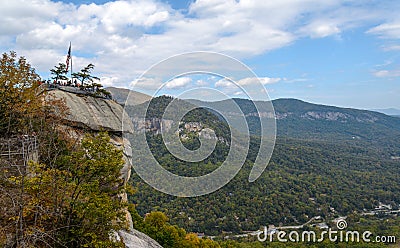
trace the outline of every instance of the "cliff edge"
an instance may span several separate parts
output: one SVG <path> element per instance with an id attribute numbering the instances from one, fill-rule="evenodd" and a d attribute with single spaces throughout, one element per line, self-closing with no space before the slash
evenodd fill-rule
<path id="1" fill-rule="evenodd" d="M 133 133 L 133 126 L 128 116 L 121 105 L 114 101 L 109 99 L 99 98 L 80 94 L 76 94 L 58 89 L 49 91 L 48 97 L 53 97 L 57 99 L 64 99 L 66 104 L 69 109 L 68 114 L 65 118 L 68 122 L 63 128 L 67 131 L 69 135 L 77 139 L 82 139 L 86 132 L 93 132 L 108 131 L 111 139 L 110 142 L 119 149 L 123 150 L 123 158 L 125 163 L 121 171 L 121 176 L 124 180 L 125 185 L 129 181 L 132 165 L 132 154 L 130 141 L 123 137 L 123 133 Z M 138 231 L 133 229 L 130 213 L 127 210 L 126 217 L 130 226 L 128 231 L 121 230 L 117 232 L 118 238 L 122 240 L 127 248 L 163 248 L 156 241 L 144 234 Z M 127 195 L 126 193 L 121 196 L 123 201 L 127 201 Z"/>

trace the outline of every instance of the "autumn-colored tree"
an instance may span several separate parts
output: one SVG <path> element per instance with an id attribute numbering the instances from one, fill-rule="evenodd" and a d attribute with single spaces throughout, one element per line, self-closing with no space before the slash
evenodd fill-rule
<path id="1" fill-rule="evenodd" d="M 85 137 L 81 142 L 71 137 L 63 127 L 68 110 L 63 100 L 54 98 L 39 86 L 40 78 L 22 56 L 18 59 L 16 53 L 3 54 L 0 63 L 0 148 L 8 148 L 10 143 L 16 143 L 12 151 L 7 150 L 7 156 L 0 156 L 0 247 L 120 247 L 121 243 L 110 239 L 111 232 L 125 227 L 125 215 L 126 203 L 121 202 L 119 198 L 125 187 L 120 176 L 120 170 L 123 164 L 122 153 L 109 142 L 109 136 L 105 133 Z M 38 149 L 16 156 L 15 151 L 19 149 L 21 141 L 32 137 L 40 144 Z M 30 161 L 27 167 L 27 162 L 34 154 L 36 162 Z"/>
<path id="2" fill-rule="evenodd" d="M 26 167 L 28 160 L 38 155 L 37 145 L 41 136 L 51 129 L 54 123 L 59 118 L 53 118 L 54 110 L 59 104 L 45 98 L 46 94 L 39 86 L 40 78 L 24 57 L 18 57 L 15 52 L 3 53 L 0 62 L 0 146 L 2 155 L 0 158 L 0 205 L 3 210 L 0 220 L 0 243 L 10 241 L 18 246 L 24 246 L 26 240 L 23 239 L 27 225 L 25 221 L 27 204 L 30 197 L 26 192 L 26 182 L 29 175 L 29 171 Z M 43 143 L 42 148 L 55 148 L 49 143 Z M 57 112 L 61 116 L 62 108 L 59 108 Z"/>
<path id="3" fill-rule="evenodd" d="M 182 243 L 182 247 L 185 248 L 220 248 L 220 247 L 219 243 L 214 241 L 210 239 L 204 238 L 200 238 L 194 233 L 188 233 L 185 238 L 185 239 Z"/>
<path id="4" fill-rule="evenodd" d="M 52 168 L 42 163 L 31 162 L 29 169 L 31 176 L 15 176 L 8 178 L 8 183 L 15 187 L 24 189 L 24 199 L 23 220 L 21 224 L 18 211 L 8 211 L 0 221 L 13 222 L 17 225 L 9 225 L 9 230 L 3 230 L 9 232 L 12 238 L 5 241 L 7 246 L 58 247 L 121 247 L 121 243 L 110 239 L 113 230 L 118 230 L 126 228 L 125 209 L 128 206 L 117 197 L 124 192 L 125 187 L 120 176 L 120 170 L 123 166 L 122 151 L 114 147 L 110 142 L 109 136 L 105 133 L 101 133 L 96 136 L 87 136 L 83 139 L 82 144 L 78 149 L 58 158 L 57 167 Z M 19 225 L 23 225 L 23 232 L 18 232 Z M 13 237 L 13 233 L 18 235 Z"/>
<path id="5" fill-rule="evenodd" d="M 0 60 L 0 136 L 3 137 L 10 136 L 16 134 L 27 134 L 32 131 L 33 120 L 38 113 L 41 106 L 42 99 L 38 95 L 38 91 L 39 83 L 41 80 L 39 76 L 23 56 L 18 58 L 16 52 L 11 52 L 9 53 L 3 53 Z"/>
<path id="6" fill-rule="evenodd" d="M 169 224 L 169 220 L 167 216 L 163 213 L 158 211 L 147 214 L 143 220 L 137 213 L 135 209 L 131 208 L 130 210 L 132 215 L 134 228 L 138 229 L 148 235 L 154 239 L 165 248 L 172 248 L 176 247 L 189 248 L 220 248 L 219 243 L 209 239 L 203 239 L 199 238 L 196 234 L 192 233 L 187 234 L 185 230 L 174 225 Z"/>

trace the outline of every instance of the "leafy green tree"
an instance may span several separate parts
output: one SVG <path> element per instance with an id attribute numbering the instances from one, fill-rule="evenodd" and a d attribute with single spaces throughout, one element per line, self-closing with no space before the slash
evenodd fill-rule
<path id="1" fill-rule="evenodd" d="M 134 228 L 145 233 L 154 239 L 165 248 L 171 247 L 192 248 L 198 247 L 205 248 L 219 248 L 219 243 L 208 239 L 204 239 L 198 238 L 196 234 L 192 233 L 187 234 L 185 230 L 174 225 L 169 224 L 169 220 L 167 216 L 163 213 L 158 211 L 147 214 L 144 220 L 138 215 L 135 209 L 131 208 L 130 210 L 134 224 Z"/>
<path id="2" fill-rule="evenodd" d="M 31 162 L 29 171 L 33 174 L 28 177 L 17 176 L 9 178 L 9 183 L 19 187 L 24 183 L 24 197 L 25 203 L 23 211 L 24 220 L 23 221 L 24 231 L 22 235 L 15 237 L 18 244 L 32 245 L 36 247 L 43 247 L 47 245 L 54 247 L 122 247 L 121 243 L 110 239 L 113 230 L 119 230 L 127 227 L 125 216 L 125 211 L 127 204 L 122 202 L 118 196 L 124 192 L 125 187 L 120 176 L 120 170 L 123 165 L 122 152 L 109 143 L 109 136 L 105 133 L 101 133 L 94 137 L 87 135 L 78 149 L 68 155 L 60 156 L 57 168 L 50 168 L 45 164 Z M 6 219 L 18 222 L 18 215 L 11 214 Z M 10 234 L 16 232 L 9 229 Z"/>
<path id="3" fill-rule="evenodd" d="M 153 238 L 158 242 L 165 248 L 171 247 L 179 247 L 184 238 L 186 234 L 184 230 L 175 226 L 170 225 L 167 221 L 168 221 L 168 217 L 164 213 L 160 212 L 152 212 L 146 216 L 144 220 L 145 226 L 144 230 L 146 234 Z"/>
<path id="4" fill-rule="evenodd" d="M 83 140 L 80 148 L 69 156 L 64 157 L 61 169 L 66 170 L 70 173 L 68 184 L 69 193 L 65 200 L 66 205 L 65 210 L 65 220 L 68 232 L 66 238 L 71 242 L 77 246 L 85 245 L 94 246 L 98 244 L 108 244 L 105 246 L 110 247 L 112 242 L 108 239 L 111 231 L 120 229 L 126 227 L 125 218 L 125 208 L 128 206 L 120 200 L 118 196 L 124 192 L 125 188 L 123 180 L 120 176 L 120 171 L 124 163 L 122 156 L 122 151 L 115 148 L 110 142 L 109 136 L 105 133 L 101 133 L 95 137 L 88 136 Z"/>

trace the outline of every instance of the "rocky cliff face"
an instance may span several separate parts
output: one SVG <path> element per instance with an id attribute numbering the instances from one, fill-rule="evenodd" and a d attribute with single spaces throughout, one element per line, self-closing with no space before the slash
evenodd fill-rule
<path id="1" fill-rule="evenodd" d="M 136 132 L 146 132 L 150 131 L 160 135 L 161 131 L 161 127 L 162 125 L 165 130 L 170 130 L 173 123 L 173 121 L 172 120 L 168 120 L 157 118 L 150 118 L 145 120 L 142 118 L 132 117 L 133 130 Z"/>
<path id="2" fill-rule="evenodd" d="M 165 131 L 170 131 L 174 122 L 173 120 L 162 119 L 158 118 L 152 118 L 146 119 L 133 117 L 131 119 L 133 127 L 134 132 L 139 133 L 147 132 L 151 132 L 155 134 L 161 134 L 162 126 Z M 229 146 L 229 142 L 225 138 L 212 135 L 213 130 L 204 126 L 201 122 L 179 122 L 180 127 L 177 131 L 181 139 L 184 140 L 188 138 L 187 133 L 194 133 L 206 139 L 216 139 L 217 141 L 225 143 Z"/>
<path id="3" fill-rule="evenodd" d="M 83 138 L 86 131 L 95 132 L 104 131 L 108 131 L 111 138 L 110 142 L 119 149 L 123 150 L 123 156 L 125 163 L 121 171 L 121 176 L 124 180 L 124 183 L 127 183 L 130 177 L 132 165 L 132 156 L 131 145 L 128 139 L 123 138 L 123 132 L 133 132 L 133 127 L 122 106 L 112 100 L 82 95 L 78 95 L 60 90 L 53 90 L 49 92 L 49 96 L 59 99 L 64 99 L 69 109 L 69 113 L 66 119 L 68 122 L 67 126 L 61 127 L 65 130 L 72 136 L 78 139 Z M 130 231 L 118 231 L 118 237 L 125 243 L 126 247 L 157 248 L 161 247 L 157 242 L 144 234 L 133 229 L 131 216 L 128 211 L 126 217 L 130 225 Z M 123 201 L 127 201 L 127 195 L 124 193 L 121 197 Z"/>
<path id="4" fill-rule="evenodd" d="M 67 116 L 67 120 L 71 121 L 71 125 L 75 127 L 86 128 L 96 131 L 100 130 L 114 132 L 130 132 L 133 130 L 130 122 L 121 105 L 114 101 L 106 99 L 74 94 L 72 93 L 60 90 L 52 90 L 49 94 L 59 99 L 65 99 L 66 104 L 69 108 L 69 115 Z"/>

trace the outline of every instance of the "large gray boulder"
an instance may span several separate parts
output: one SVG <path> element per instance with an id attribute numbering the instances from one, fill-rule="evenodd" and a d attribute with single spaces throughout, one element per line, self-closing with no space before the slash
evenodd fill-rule
<path id="1" fill-rule="evenodd" d="M 54 97 L 57 99 L 64 99 L 69 109 L 69 114 L 66 118 L 73 125 L 84 128 L 88 128 L 95 131 L 102 131 L 100 130 L 116 132 L 132 132 L 133 130 L 132 124 L 128 116 L 121 105 L 111 99 L 98 98 L 86 95 L 76 94 L 60 90 L 51 90 L 48 97 Z"/>
<path id="2" fill-rule="evenodd" d="M 156 241 L 144 234 L 136 230 L 131 230 L 130 232 L 122 231 L 118 231 L 118 234 L 120 238 L 123 242 L 127 248 L 161 248 L 163 247 L 156 242 Z"/>

